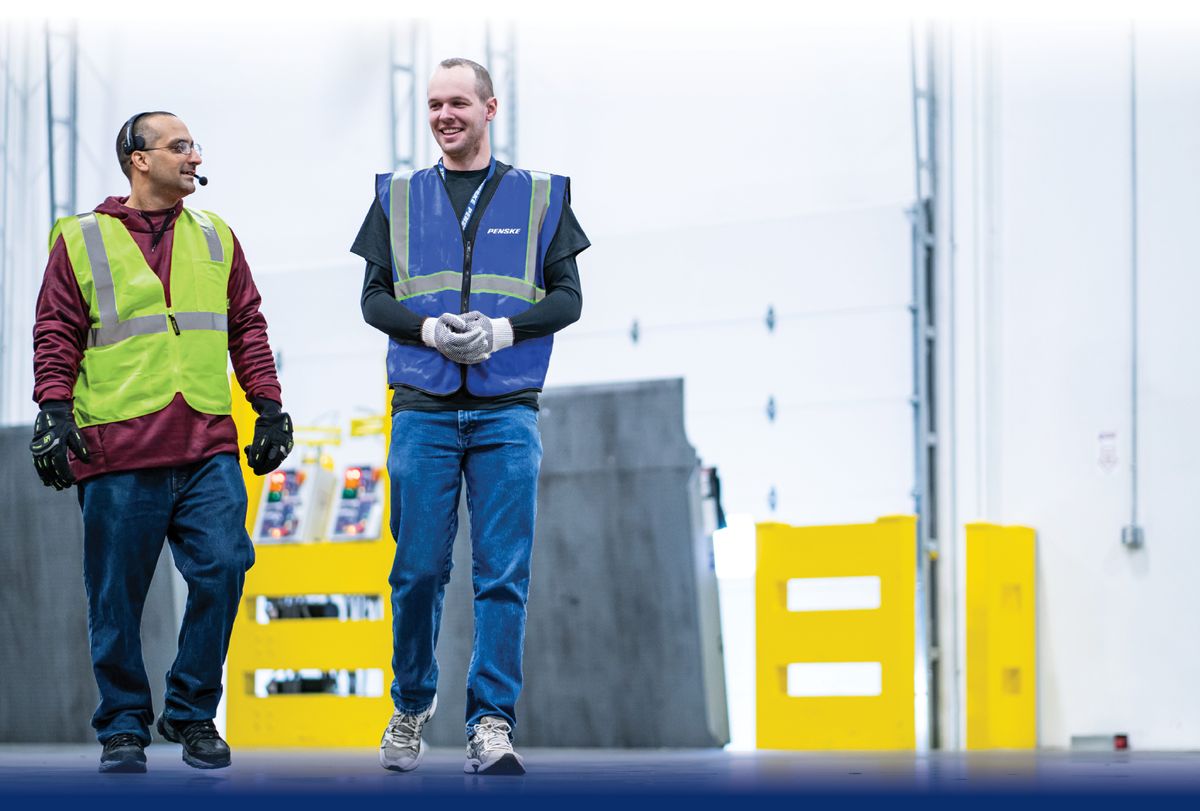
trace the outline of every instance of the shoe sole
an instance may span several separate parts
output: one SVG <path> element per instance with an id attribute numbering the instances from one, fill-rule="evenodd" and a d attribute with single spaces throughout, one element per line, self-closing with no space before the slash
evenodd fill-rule
<path id="1" fill-rule="evenodd" d="M 526 771 L 520 759 L 514 754 L 506 754 L 485 767 L 480 760 L 468 759 L 464 767 L 464 772 L 468 773 L 504 776 L 513 776 L 524 775 Z"/>
<path id="2" fill-rule="evenodd" d="M 202 760 L 190 755 L 183 746 L 182 761 L 188 765 L 198 769 L 217 769 L 229 767 L 231 763 L 231 756 L 218 761 L 212 762 Z M 168 741 L 182 745 L 182 740 L 171 728 L 161 722 L 161 718 L 157 728 L 161 735 Z"/>
<path id="3" fill-rule="evenodd" d="M 231 764 L 231 758 L 215 762 L 210 762 L 199 759 L 189 755 L 185 749 L 182 756 L 182 760 L 188 765 L 198 769 L 217 769 L 229 767 Z"/>
<path id="4" fill-rule="evenodd" d="M 146 773 L 147 767 L 145 761 L 129 760 L 102 762 L 99 768 L 100 773 Z"/>

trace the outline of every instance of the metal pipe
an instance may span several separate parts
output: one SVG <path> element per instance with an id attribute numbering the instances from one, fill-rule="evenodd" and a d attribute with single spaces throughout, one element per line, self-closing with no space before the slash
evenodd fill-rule
<path id="1" fill-rule="evenodd" d="M 942 309 L 945 318 L 947 359 L 945 392 L 946 404 L 942 435 L 947 438 L 946 449 L 948 499 L 947 504 L 946 538 L 952 549 L 949 596 L 950 637 L 955 647 L 955 657 L 952 669 L 952 689 L 953 749 L 960 750 L 964 744 L 961 678 L 963 656 L 960 644 L 960 593 L 958 585 L 963 567 L 960 551 L 965 551 L 964 546 L 955 544 L 958 524 L 957 457 L 957 390 L 956 386 L 957 340 L 956 260 L 955 135 L 955 116 L 954 31 L 947 36 L 946 53 L 946 148 L 945 152 L 946 226 L 946 305 Z"/>
<path id="2" fill-rule="evenodd" d="M 50 227 L 56 221 L 57 198 L 55 148 L 55 140 L 54 136 L 55 126 L 53 110 L 53 77 L 51 51 L 51 41 L 50 22 L 45 24 L 45 67 L 46 89 L 47 131 L 49 187 Z"/>
<path id="3" fill-rule="evenodd" d="M 924 41 L 925 73 L 923 87 L 917 65 L 918 38 L 915 23 L 910 28 L 910 47 L 913 111 L 915 205 L 912 210 L 913 245 L 912 250 L 913 379 L 914 475 L 913 501 L 918 518 L 917 557 L 917 656 L 920 677 L 925 681 L 925 704 L 920 714 L 924 721 L 924 729 L 918 729 L 918 748 L 938 747 L 937 710 L 938 679 L 935 671 L 937 648 L 935 571 L 932 562 L 937 536 L 935 529 L 936 434 L 933 429 L 932 372 L 930 365 L 936 344 L 933 323 L 931 270 L 935 253 L 932 224 L 936 209 L 935 135 L 936 119 L 933 85 L 935 71 L 932 27 L 928 30 Z"/>
<path id="4" fill-rule="evenodd" d="M 7 326 L 10 319 L 8 314 L 11 298 L 9 291 L 8 261 L 11 248 L 9 233 L 9 189 L 10 173 L 9 150 L 11 111 L 12 33 L 11 25 L 5 25 L 4 30 L 4 46 L 2 75 L 3 89 L 3 117 L 0 121 L 0 171 L 4 172 L 0 183 L 0 314 L 4 314 L 4 321 Z M 0 390 L 9 391 L 15 382 L 11 373 L 12 357 L 9 348 L 8 328 L 0 328 Z M 9 397 L 3 397 L 0 401 L 0 426 L 9 422 Z"/>
<path id="5" fill-rule="evenodd" d="M 78 29 L 76 21 L 71 21 L 69 31 L 69 78 L 68 167 L 69 187 L 65 206 L 62 211 L 65 216 L 77 212 L 78 146 Z"/>
<path id="6" fill-rule="evenodd" d="M 1130 242 L 1131 294 L 1131 440 L 1130 463 L 1131 485 L 1131 515 L 1129 525 L 1123 528 L 1121 536 L 1122 544 L 1134 550 L 1144 545 L 1144 533 L 1138 522 L 1139 492 L 1138 395 L 1139 367 L 1138 363 L 1139 345 L 1138 294 L 1139 290 L 1138 239 L 1139 228 L 1138 215 L 1138 170 L 1136 50 L 1135 24 L 1131 21 L 1129 34 L 1130 72 L 1130 215 L 1131 237 Z"/>

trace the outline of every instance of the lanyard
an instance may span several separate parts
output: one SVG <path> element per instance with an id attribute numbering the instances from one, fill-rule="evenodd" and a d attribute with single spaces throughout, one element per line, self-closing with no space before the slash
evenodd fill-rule
<path id="1" fill-rule="evenodd" d="M 488 172 L 484 179 L 474 192 L 465 210 L 460 223 L 462 231 L 465 233 L 469 222 L 473 214 L 482 191 L 494 174 L 496 162 L 494 157 L 490 159 Z M 439 159 L 437 167 L 443 181 L 445 183 L 446 173 L 442 159 Z"/>

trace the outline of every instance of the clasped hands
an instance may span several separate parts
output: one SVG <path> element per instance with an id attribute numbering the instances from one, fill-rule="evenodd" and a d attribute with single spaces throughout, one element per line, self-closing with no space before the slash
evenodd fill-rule
<path id="1" fill-rule="evenodd" d="M 423 342 L 453 362 L 463 364 L 476 364 L 487 360 L 495 352 L 512 344 L 512 330 L 507 318 L 492 319 L 476 310 L 462 315 L 445 313 L 436 319 L 428 318 L 422 330 Z"/>

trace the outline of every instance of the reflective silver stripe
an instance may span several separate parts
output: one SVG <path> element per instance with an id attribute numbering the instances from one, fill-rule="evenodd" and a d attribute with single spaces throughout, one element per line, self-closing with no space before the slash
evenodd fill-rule
<path id="1" fill-rule="evenodd" d="M 115 326 L 119 320 L 115 298 L 114 284 L 111 269 L 95 213 L 88 213 L 77 218 L 82 230 L 85 248 L 89 260 L 101 326 Z"/>
<path id="2" fill-rule="evenodd" d="M 224 262 L 224 249 L 216 229 L 211 220 L 201 211 L 189 209 L 185 209 L 196 221 L 204 233 L 209 250 L 211 260 L 217 262 Z"/>
<path id="3" fill-rule="evenodd" d="M 549 206 L 551 177 L 548 173 L 532 172 L 533 185 L 531 197 L 530 218 L 526 236 L 527 243 L 526 247 L 525 270 L 524 278 L 526 283 L 532 287 L 536 278 L 536 259 L 541 230 Z"/>
<path id="4" fill-rule="evenodd" d="M 442 272 L 410 278 L 396 282 L 394 286 L 396 299 L 402 300 L 418 295 L 429 294 L 448 289 L 461 290 L 462 284 L 462 274 L 454 271 L 442 271 Z"/>
<path id="5" fill-rule="evenodd" d="M 520 279 L 497 275 L 481 274 L 472 277 L 472 293 L 486 292 L 516 297 L 531 302 L 539 300 L 545 295 L 543 291 Z"/>
<path id="6" fill-rule="evenodd" d="M 100 347 L 114 344 L 134 336 L 161 333 L 168 331 L 169 327 L 166 315 L 157 314 L 131 318 L 114 325 L 91 329 L 88 338 L 88 347 Z"/>
<path id="7" fill-rule="evenodd" d="M 227 332 L 227 315 L 222 313 L 200 312 L 177 312 L 174 319 L 180 330 L 207 330 Z"/>
<path id="8" fill-rule="evenodd" d="M 401 297 L 399 292 L 400 284 L 408 280 L 409 216 L 409 189 L 413 170 L 394 173 L 391 184 L 389 214 L 393 261 L 398 280 L 397 285 L 397 298 Z"/>
<path id="9" fill-rule="evenodd" d="M 498 275 L 481 274 L 472 276 L 472 293 L 490 293 L 515 297 L 532 302 L 538 301 L 546 295 L 544 291 L 520 279 Z M 425 295 L 447 290 L 460 291 L 462 284 L 462 274 L 451 271 L 445 271 L 433 274 L 414 277 L 394 285 L 396 298 L 402 300 L 419 295 Z"/>
<path id="10" fill-rule="evenodd" d="M 99 347 L 111 345 L 135 336 L 162 333 L 169 331 L 168 316 L 158 314 L 137 317 L 123 321 L 111 327 L 94 328 L 89 331 L 88 347 Z M 206 330 L 227 332 L 227 316 L 223 314 L 204 312 L 181 312 L 175 314 L 176 323 L 180 330 Z"/>

